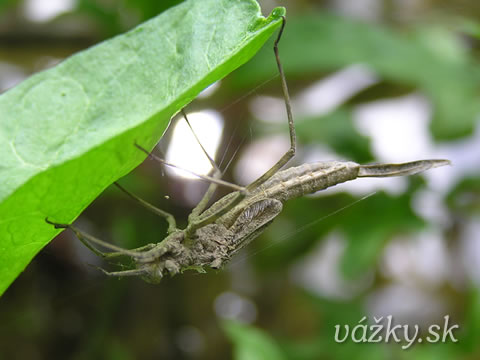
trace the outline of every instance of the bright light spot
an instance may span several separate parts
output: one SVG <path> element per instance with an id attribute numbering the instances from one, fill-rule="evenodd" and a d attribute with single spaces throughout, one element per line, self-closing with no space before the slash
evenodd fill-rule
<path id="1" fill-rule="evenodd" d="M 376 101 L 365 105 L 361 105 L 356 108 L 354 115 L 354 119 L 359 132 L 371 138 L 375 156 L 379 161 L 390 162 L 398 162 L 414 160 L 421 158 L 429 158 L 433 153 L 433 146 L 428 129 L 428 125 L 431 114 L 431 106 L 425 98 L 419 95 L 411 95 L 391 100 L 386 100 Z"/>
<path id="2" fill-rule="evenodd" d="M 24 8 L 25 16 L 29 19 L 33 21 L 40 22 L 44 22 L 48 21 L 65 12 L 72 10 L 76 4 L 76 0 L 51 0 L 47 1 L 37 0 L 26 0 L 24 3 Z"/>
<path id="3" fill-rule="evenodd" d="M 353 65 L 335 73 L 315 83 L 304 90 L 296 97 L 294 102 L 296 111 L 295 114 L 303 116 L 307 115 L 311 116 L 318 115 L 316 116 L 324 115 L 335 109 L 356 94 L 378 82 L 378 78 L 370 69 L 363 65 Z"/>
<path id="4" fill-rule="evenodd" d="M 302 159 L 307 163 L 315 162 L 320 161 L 348 161 L 348 159 L 343 158 L 332 150 L 331 148 L 325 145 L 321 144 L 316 144 L 314 145 L 306 146 L 303 150 L 303 154 Z"/>
<path id="5" fill-rule="evenodd" d="M 185 120 L 182 118 L 177 121 L 174 128 L 172 137 L 166 153 L 166 160 L 171 163 L 179 167 L 193 172 L 197 174 L 206 175 L 211 172 L 212 167 L 209 161 Z M 209 155 L 214 159 L 221 141 L 223 126 L 223 119 L 219 113 L 211 110 L 203 110 L 205 111 L 187 114 L 190 123 L 199 140 Z M 168 172 L 175 175 L 187 178 L 198 179 L 193 174 L 175 168 L 167 167 Z"/>
<path id="6" fill-rule="evenodd" d="M 396 324 L 430 324 L 444 314 L 446 310 L 446 305 L 439 296 L 424 289 L 400 284 L 392 284 L 376 291 L 369 295 L 367 301 L 367 308 L 370 316 L 381 317 L 392 316 Z"/>
<path id="7" fill-rule="evenodd" d="M 443 144 L 438 145 L 435 155 L 436 158 L 443 158 L 451 160 L 453 166 L 447 166 L 436 169 L 433 171 L 429 171 L 425 174 L 432 188 L 439 191 L 447 192 L 454 184 L 465 176 L 478 174 L 480 167 L 480 121 L 477 121 L 477 125 L 472 136 Z"/>
<path id="8" fill-rule="evenodd" d="M 254 303 L 248 299 L 237 294 L 232 292 L 224 292 L 215 299 L 214 306 L 215 311 L 218 316 L 225 319 L 230 319 L 240 321 L 244 323 L 251 323 L 256 320 L 257 315 L 257 311 L 256 307 Z"/>
<path id="9" fill-rule="evenodd" d="M 412 206 L 415 212 L 422 217 L 432 223 L 435 223 L 444 228 L 451 224 L 452 220 L 451 216 L 443 200 L 441 195 L 438 191 L 434 191 L 430 189 L 424 189 L 416 192 L 413 198 Z M 441 174 L 435 173 L 436 177 Z"/>
<path id="10" fill-rule="evenodd" d="M 385 249 L 382 261 L 382 270 L 385 275 L 409 286 L 429 287 L 433 288 L 443 283 L 448 277 L 450 266 L 447 248 L 441 234 L 432 231 L 421 233 L 413 239 L 406 239 L 398 238 L 390 242 Z"/>
<path id="11" fill-rule="evenodd" d="M 228 268 L 230 274 L 231 284 L 232 289 L 238 292 L 245 294 L 253 294 L 257 293 L 259 284 L 257 276 L 249 261 L 247 261 L 251 255 L 251 248 L 243 248 L 240 254 L 236 256 L 235 260 L 229 263 Z"/>
<path id="12" fill-rule="evenodd" d="M 199 94 L 198 94 L 197 98 L 207 98 L 214 94 L 216 91 L 220 86 L 220 81 L 217 81 L 206 88 Z"/>
<path id="13" fill-rule="evenodd" d="M 480 166 L 480 122 L 478 122 L 474 133 L 471 137 L 442 144 L 435 144 L 432 139 L 428 127 L 431 115 L 431 107 L 428 101 L 422 96 L 415 94 L 391 100 L 377 101 L 357 107 L 354 114 L 354 120 L 359 132 L 371 138 L 374 155 L 380 162 L 400 162 L 432 158 L 451 160 L 453 166 L 446 166 L 426 172 L 421 175 L 429 181 L 429 186 L 435 191 L 445 193 L 460 179 L 466 175 L 478 173 Z"/>
<path id="14" fill-rule="evenodd" d="M 308 116 L 319 116 L 324 115 L 332 111 L 356 94 L 376 83 L 378 79 L 375 74 L 366 67 L 362 65 L 353 65 L 335 73 L 316 82 L 296 96 L 291 98 L 292 110 L 293 114 L 297 119 Z M 284 99 L 267 96 L 256 96 L 250 103 L 250 110 L 255 117 L 263 121 L 273 123 L 287 123 L 287 118 Z"/>
<path id="15" fill-rule="evenodd" d="M 203 351 L 205 347 L 205 340 L 204 336 L 196 327 L 190 326 L 185 326 L 178 331 L 176 335 L 176 341 L 177 345 L 180 349 L 186 353 L 191 354 L 197 354 Z"/>
<path id="16" fill-rule="evenodd" d="M 235 168 L 235 177 L 240 184 L 249 184 L 264 173 L 277 162 L 289 147 L 289 139 L 285 136 L 272 136 L 252 143 L 244 150 Z"/>
<path id="17" fill-rule="evenodd" d="M 380 19 L 383 14 L 383 1 L 377 0 L 358 0 L 354 1 L 348 0 L 337 0 L 335 1 L 330 1 L 331 5 L 336 11 L 341 13 L 348 17 L 352 17 L 359 18 L 367 20 L 373 20 Z"/>
<path id="18" fill-rule="evenodd" d="M 258 119 L 265 122 L 274 123 L 278 123 L 287 124 L 287 117 L 285 109 L 285 103 L 283 99 L 275 97 L 269 96 L 257 96 L 251 100 L 249 104 L 249 109 L 253 116 Z"/>

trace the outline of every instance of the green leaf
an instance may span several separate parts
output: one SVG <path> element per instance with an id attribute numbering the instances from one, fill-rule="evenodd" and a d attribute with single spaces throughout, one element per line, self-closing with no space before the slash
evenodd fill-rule
<path id="1" fill-rule="evenodd" d="M 273 360 L 280 360 L 285 359 L 285 356 L 273 339 L 268 334 L 261 330 L 253 327 L 236 322 L 231 321 L 223 322 L 223 327 L 225 331 L 234 344 L 234 354 L 233 358 L 236 360 L 262 360 L 266 359 Z"/>
<path id="2" fill-rule="evenodd" d="M 197 96 L 200 91 L 249 60 L 280 25 L 284 9 L 278 7 L 267 20 L 261 16 L 258 4 L 252 0 L 193 0 L 187 1 L 128 32 L 69 58 L 54 68 L 35 75 L 0 97 L 0 242 L 0 295 L 32 259 L 59 231 L 44 222 L 46 217 L 56 222 L 70 223 L 112 182 L 128 173 L 144 159 L 145 155 L 134 146 L 135 142 L 150 150 L 157 143 L 172 116 Z"/>

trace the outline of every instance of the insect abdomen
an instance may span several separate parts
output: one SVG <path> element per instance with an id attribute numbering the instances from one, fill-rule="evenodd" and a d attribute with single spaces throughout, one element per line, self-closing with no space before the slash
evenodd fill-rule
<path id="1" fill-rule="evenodd" d="M 276 199 L 284 202 L 291 199 L 316 192 L 346 181 L 354 179 L 358 177 L 359 165 L 353 162 L 342 162 L 333 161 L 329 162 L 321 162 L 309 163 L 287 169 L 278 173 L 258 188 L 258 195 Z"/>

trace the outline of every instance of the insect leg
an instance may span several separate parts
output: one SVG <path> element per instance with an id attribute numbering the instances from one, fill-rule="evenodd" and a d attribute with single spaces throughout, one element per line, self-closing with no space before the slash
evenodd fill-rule
<path id="1" fill-rule="evenodd" d="M 169 234 L 177 230 L 176 225 L 176 221 L 173 215 L 167 212 L 156 207 L 144 200 L 130 192 L 123 187 L 117 182 L 113 183 L 123 192 L 135 201 L 149 210 L 162 217 L 165 218 L 168 223 L 168 232 Z"/>
<path id="2" fill-rule="evenodd" d="M 200 215 L 206 208 L 215 191 L 218 186 L 218 184 L 212 181 L 207 190 L 202 198 L 195 208 L 194 208 L 188 218 L 194 218 Z M 197 142 L 200 146 L 203 152 L 208 159 L 211 165 L 214 170 L 213 178 L 220 179 L 222 175 L 222 172 L 203 146 L 200 141 L 192 127 L 183 108 L 181 111 L 186 122 L 193 134 Z"/>
<path id="3" fill-rule="evenodd" d="M 218 218 L 227 212 L 241 201 L 245 197 L 248 192 L 246 188 L 238 185 L 233 184 L 215 177 L 197 174 L 186 169 L 181 169 L 191 173 L 194 175 L 218 185 L 229 187 L 237 191 L 236 196 L 233 197 L 231 202 L 228 203 L 225 208 L 221 209 L 218 212 L 198 221 L 199 215 L 189 216 L 189 224 L 187 228 L 187 238 L 198 228 L 214 222 Z M 169 163 L 157 156 L 149 152 L 138 144 L 135 144 L 137 148 L 146 153 L 149 157 L 166 165 L 177 168 L 181 168 L 173 164 Z M 213 193 L 212 189 L 215 190 L 215 188 L 210 188 L 207 192 L 207 196 L 211 196 L 210 191 Z M 207 204 L 209 199 L 206 200 L 202 199 Z M 202 204 L 202 207 L 207 205 Z"/>
<path id="4" fill-rule="evenodd" d="M 247 193 L 248 192 L 236 192 L 228 202 L 224 206 L 220 208 L 215 212 L 205 217 L 198 216 L 194 217 L 189 217 L 189 222 L 186 231 L 187 240 L 196 230 L 204 226 L 212 223 L 229 211 L 244 199 Z"/>
<path id="5" fill-rule="evenodd" d="M 228 187 L 234 190 L 241 191 L 247 190 L 243 187 L 214 177 L 195 173 L 195 172 L 180 167 L 168 162 L 154 154 L 150 152 L 138 144 L 135 144 L 135 146 L 148 155 L 152 159 L 170 167 L 177 168 L 190 173 L 193 175 L 210 182 L 215 183 L 222 186 Z"/>
<path id="6" fill-rule="evenodd" d="M 120 256 L 130 256 L 135 259 L 138 258 L 142 258 L 142 252 L 153 248 L 156 244 L 150 244 L 146 246 L 139 248 L 131 250 L 124 249 L 108 243 L 93 236 L 84 232 L 76 227 L 72 225 L 68 224 L 62 224 L 51 222 L 48 218 L 44 220 L 58 229 L 61 228 L 70 229 L 85 246 L 98 256 L 107 259 Z M 114 252 L 103 252 L 97 249 L 97 248 L 91 244 L 93 243 L 111 250 Z"/>
<path id="7" fill-rule="evenodd" d="M 203 219 L 199 219 L 195 217 L 189 218 L 189 224 L 187 228 L 187 237 L 197 229 L 213 222 L 226 213 L 239 203 L 245 196 L 248 192 L 253 190 L 270 178 L 277 172 L 295 155 L 296 143 L 296 136 L 291 107 L 291 102 L 283 69 L 279 56 L 278 48 L 278 44 L 281 38 L 285 25 L 286 21 L 285 17 L 282 17 L 282 25 L 274 45 L 274 52 L 280 76 L 287 114 L 290 138 L 290 147 L 287 151 L 276 164 L 261 176 L 246 187 L 246 191 L 238 192 L 237 195 L 232 198 L 230 202 L 216 212 Z"/>
<path id="8" fill-rule="evenodd" d="M 288 90 L 286 79 L 280 59 L 278 49 L 278 44 L 281 38 L 285 25 L 286 21 L 285 17 L 282 17 L 282 25 L 274 45 L 274 49 L 275 57 L 280 76 L 288 121 L 290 140 L 290 147 L 284 155 L 280 159 L 280 160 L 261 176 L 247 186 L 247 191 L 253 190 L 270 178 L 277 172 L 295 155 L 296 147 L 296 136 L 291 107 L 291 102 Z"/>
<path id="9" fill-rule="evenodd" d="M 137 276 L 142 276 L 147 274 L 147 272 L 143 269 L 135 269 L 118 271 L 110 272 L 102 268 L 98 267 L 96 267 L 106 275 L 114 277 L 118 277 Z"/>

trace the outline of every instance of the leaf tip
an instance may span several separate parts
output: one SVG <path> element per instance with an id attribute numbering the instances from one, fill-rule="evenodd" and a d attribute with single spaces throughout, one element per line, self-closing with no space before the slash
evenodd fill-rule
<path id="1" fill-rule="evenodd" d="M 286 8 L 284 7 L 277 7 L 275 8 L 274 8 L 268 18 L 269 21 L 274 21 L 279 20 L 286 15 Z"/>

